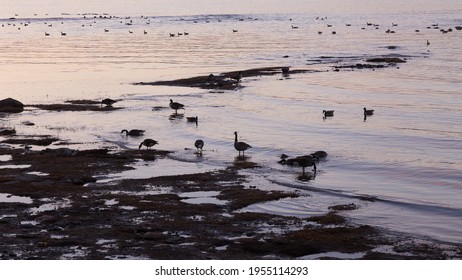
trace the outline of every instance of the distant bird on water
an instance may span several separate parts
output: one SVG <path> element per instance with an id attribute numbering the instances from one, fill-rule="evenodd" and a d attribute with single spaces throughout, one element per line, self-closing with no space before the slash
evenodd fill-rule
<path id="1" fill-rule="evenodd" d="M 196 123 L 196 127 L 198 124 L 198 117 L 196 116 L 194 117 L 186 117 L 187 122 L 192 122 Z"/>
<path id="2" fill-rule="evenodd" d="M 204 145 L 204 141 L 200 139 L 199 139 L 195 141 L 194 145 L 197 149 L 197 152 L 201 154 L 202 154 L 202 150 Z"/>
<path id="3" fill-rule="evenodd" d="M 323 110 L 323 114 L 324 118 L 329 117 L 333 117 L 334 115 L 334 110 Z"/>
<path id="4" fill-rule="evenodd" d="M 106 105 L 108 107 L 112 107 L 113 104 L 117 102 L 118 101 L 108 98 L 104 99 L 101 102 L 101 107 L 103 104 Z"/>
<path id="5" fill-rule="evenodd" d="M 427 43 L 426 43 L 428 47 L 430 44 L 430 43 L 427 39 Z"/>
<path id="6" fill-rule="evenodd" d="M 374 110 L 372 109 L 366 109 L 366 107 L 364 107 L 363 110 L 364 110 L 364 114 L 365 116 L 369 116 L 374 114 Z"/>
<path id="7" fill-rule="evenodd" d="M 146 139 L 139 145 L 139 148 L 140 150 L 143 145 L 147 147 L 147 149 L 149 149 L 153 146 L 159 143 L 158 142 L 158 141 L 148 138 Z"/>
<path id="8" fill-rule="evenodd" d="M 121 133 L 125 132 L 126 134 L 126 136 L 140 136 L 144 134 L 145 130 L 135 129 L 133 129 L 129 131 L 125 129 L 124 128 L 121 132 Z"/>
<path id="9" fill-rule="evenodd" d="M 170 99 L 170 103 L 169 105 L 171 109 L 175 110 L 175 114 L 177 114 L 177 110 L 182 109 L 184 110 L 184 105 L 180 103 L 176 102 L 175 101 L 174 103 L 172 99 Z"/>
<path id="10" fill-rule="evenodd" d="M 244 142 L 238 141 L 238 133 L 236 132 L 234 132 L 235 136 L 234 146 L 237 151 L 239 152 L 239 157 L 242 150 L 242 154 L 244 157 L 244 151 L 253 147 Z"/>

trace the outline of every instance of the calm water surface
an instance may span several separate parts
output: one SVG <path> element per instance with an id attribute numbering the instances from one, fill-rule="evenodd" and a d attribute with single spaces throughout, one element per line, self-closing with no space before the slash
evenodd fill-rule
<path id="1" fill-rule="evenodd" d="M 355 203 L 361 207 L 346 214 L 356 221 L 446 241 L 462 242 L 462 92 L 462 32 L 453 28 L 462 25 L 460 1 L 446 1 L 437 7 L 430 1 L 387 1 L 285 1 L 284 7 L 261 1 L 198 1 L 194 5 L 176 1 L 113 1 L 109 7 L 101 1 L 81 1 L 72 4 L 48 0 L 26 5 L 1 0 L 0 26 L 0 98 L 13 97 L 27 104 L 47 103 L 78 99 L 116 98 L 124 109 L 111 112 L 42 112 L 30 108 L 21 114 L 0 119 L 2 126 L 15 127 L 19 134 L 44 133 L 81 143 L 80 147 L 109 146 L 136 149 L 142 139 L 122 137 L 120 129 L 146 129 L 146 136 L 160 141 L 159 149 L 175 150 L 174 158 L 193 165 L 193 171 L 230 166 L 237 159 L 233 144 L 233 132 L 238 130 L 240 139 L 254 146 L 246 155 L 248 161 L 259 163 L 263 167 L 248 172 L 252 179 L 250 183 L 264 189 L 301 190 L 305 197 L 252 206 L 248 210 L 302 216 L 326 212 L 329 205 Z M 320 72 L 281 76 L 245 78 L 242 82 L 243 87 L 235 91 L 213 91 L 187 88 L 134 86 L 133 82 L 148 82 L 266 66 L 290 66 L 295 69 L 312 69 Z M 319 164 L 319 171 L 315 179 L 308 182 L 296 180 L 302 170 L 277 164 L 280 154 L 300 155 L 324 149 L 330 156 Z M 369 69 L 332 71 L 333 66 L 363 63 L 366 58 L 391 55 L 406 59 L 407 63 L 373 71 Z M 184 118 L 172 118 L 168 103 L 170 98 L 185 104 Z M 192 144 L 198 137 L 206 142 L 203 158 L 196 157 Z M 363 120 L 362 107 L 375 108 L 375 115 Z M 321 113 L 323 109 L 335 110 L 335 117 L 324 120 Z M 199 116 L 199 126 L 185 122 L 185 116 Z M 435 26 L 454 30 L 444 35 Z M 363 196 L 376 198 L 375 202 L 358 199 Z M 22 125 L 24 121 L 35 122 L 33 127 Z M 188 31 L 188 36 L 168 36 Z M 385 33 L 388 28 L 396 33 Z"/>

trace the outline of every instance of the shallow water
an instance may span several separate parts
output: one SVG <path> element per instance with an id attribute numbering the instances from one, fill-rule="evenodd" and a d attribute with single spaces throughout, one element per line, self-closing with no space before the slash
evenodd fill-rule
<path id="1" fill-rule="evenodd" d="M 331 1 L 333 5 L 323 5 L 315 1 L 288 1 L 284 8 L 268 5 L 259 10 L 259 1 L 250 1 L 256 5 L 232 5 L 227 0 L 216 6 L 208 4 L 188 10 L 173 0 L 165 10 L 155 9 L 145 0 L 126 10 L 117 0 L 111 8 L 95 3 L 64 5 L 58 1 L 46 0 L 44 5 L 24 7 L 9 3 L 1 13 L 0 68 L 0 98 L 13 97 L 27 104 L 60 102 L 76 99 L 100 100 L 107 97 L 120 99 L 115 105 L 124 109 L 107 112 L 41 112 L 29 106 L 24 113 L 0 119 L 2 126 L 13 127 L 21 134 L 47 134 L 74 141 L 76 149 L 100 146 L 136 149 L 142 140 L 149 137 L 160 141 L 156 148 L 176 151 L 173 158 L 182 162 L 175 164 L 170 160 L 139 164 L 142 168 L 126 176 L 139 177 L 192 173 L 225 167 L 239 160 L 233 147 L 234 131 L 238 131 L 240 139 L 254 147 L 246 152 L 246 160 L 260 164 L 262 168 L 251 170 L 252 182 L 260 188 L 298 190 L 305 194 L 301 199 L 284 200 L 256 207 L 258 211 L 295 215 L 325 213 L 329 205 L 355 203 L 361 207 L 347 214 L 354 220 L 410 233 L 417 233 L 441 240 L 461 242 L 462 230 L 462 127 L 460 123 L 462 112 L 462 49 L 462 33 L 453 27 L 462 25 L 460 1 L 446 1 L 437 7 L 430 1 L 410 1 L 393 6 L 393 2 L 363 1 L 360 9 L 355 1 Z M 266 66 L 287 66 L 321 71 L 313 73 L 244 78 L 236 91 L 212 91 L 188 88 L 135 86 L 131 83 L 165 80 Z M 316 179 L 306 182 L 296 180 L 302 169 L 277 164 L 280 154 L 297 155 L 309 153 L 324 149 L 330 156 L 319 164 Z M 384 69 L 331 71 L 333 66 L 363 63 L 366 58 L 386 55 L 402 57 L 408 62 Z M 173 117 L 168 105 L 169 98 L 187 105 L 183 115 Z M 121 129 L 146 129 L 145 137 L 125 137 Z M 205 141 L 203 156 L 198 158 L 193 143 L 198 137 Z M 83 18 L 83 12 L 107 13 L 118 18 Z M 364 121 L 362 107 L 375 108 L 375 114 Z M 335 116 L 324 120 L 321 113 L 323 109 L 335 110 Z M 185 122 L 187 116 L 200 116 L 198 125 Z M 443 34 L 431 25 L 437 23 L 439 28 L 453 28 L 453 32 Z M 169 37 L 169 33 L 189 32 L 188 36 Z M 363 202 L 362 196 L 375 197 L 375 202 Z M 22 125 L 24 121 L 35 122 L 35 126 Z M 366 22 L 380 25 L 377 30 Z M 385 33 L 392 28 L 396 33 Z"/>

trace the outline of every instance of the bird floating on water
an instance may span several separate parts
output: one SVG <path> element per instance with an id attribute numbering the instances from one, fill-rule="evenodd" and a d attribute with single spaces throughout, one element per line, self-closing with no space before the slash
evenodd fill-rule
<path id="1" fill-rule="evenodd" d="M 143 145 L 147 147 L 147 149 L 149 149 L 153 146 L 159 143 L 158 142 L 158 141 L 148 138 L 146 139 L 139 145 L 139 148 L 140 150 Z"/>
<path id="2" fill-rule="evenodd" d="M 329 117 L 333 117 L 334 115 L 334 110 L 323 110 L 323 114 L 324 118 Z"/>
<path id="3" fill-rule="evenodd" d="M 196 147 L 197 151 L 197 153 L 202 154 L 203 147 L 204 145 L 204 141 L 200 139 L 199 139 L 195 141 L 194 146 Z"/>
<path id="4" fill-rule="evenodd" d="M 364 110 L 364 114 L 365 116 L 369 116 L 374 114 L 374 110 L 372 109 L 366 109 L 366 107 L 364 107 L 363 110 Z"/>
<path id="5" fill-rule="evenodd" d="M 191 122 L 196 123 L 196 127 L 198 124 L 198 117 L 196 116 L 194 117 L 186 117 L 187 122 Z"/>
<path id="6" fill-rule="evenodd" d="M 244 157 L 244 151 L 253 147 L 244 142 L 238 141 L 238 133 L 236 132 L 234 132 L 235 136 L 234 146 L 237 151 L 239 152 L 239 157 L 242 150 L 242 154 Z"/>
<path id="7" fill-rule="evenodd" d="M 126 134 L 126 136 L 140 136 L 144 134 L 145 130 L 135 129 L 133 129 L 129 131 L 125 129 L 124 128 L 121 132 L 121 133 L 125 132 Z"/>
<path id="8" fill-rule="evenodd" d="M 117 102 L 118 101 L 108 98 L 104 99 L 101 102 L 101 107 L 104 103 L 107 107 L 112 107 L 113 104 Z"/>
<path id="9" fill-rule="evenodd" d="M 169 105 L 171 109 L 175 110 L 175 114 L 177 114 L 177 110 L 182 109 L 184 110 L 184 105 L 180 103 L 176 102 L 175 101 L 174 103 L 172 99 L 170 99 L 170 103 Z"/>

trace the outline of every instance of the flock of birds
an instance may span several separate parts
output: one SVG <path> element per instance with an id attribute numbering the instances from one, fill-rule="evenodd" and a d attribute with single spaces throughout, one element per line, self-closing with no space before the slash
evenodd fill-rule
<path id="1" fill-rule="evenodd" d="M 297 178 L 301 180 L 311 180 L 316 176 L 317 168 L 316 163 L 327 156 L 326 151 L 317 151 L 307 155 L 298 156 L 290 158 L 287 154 L 282 154 L 278 163 L 283 165 L 294 166 L 298 166 L 302 167 L 302 174 Z M 234 131 L 234 147 L 237 152 L 238 150 L 238 158 L 245 157 L 245 151 L 253 147 L 251 145 L 243 141 L 238 141 L 238 132 Z M 159 143 L 158 141 L 150 138 L 146 138 L 138 145 L 140 150 L 144 145 L 147 151 Z M 119 133 L 125 133 L 126 136 L 131 136 L 138 137 L 144 135 L 145 130 L 137 129 L 132 129 L 130 130 L 124 129 Z M 185 105 L 178 102 L 174 102 L 171 98 L 170 100 L 169 107 L 175 111 L 174 115 L 178 115 L 178 110 L 185 110 Z M 196 153 L 201 156 L 205 142 L 201 139 L 197 139 L 194 143 L 195 148 L 197 149 Z M 104 103 L 105 106 L 111 107 L 117 100 L 106 98 L 101 101 L 101 107 Z M 323 117 L 334 117 L 334 110 L 323 110 Z M 366 116 L 374 115 L 374 110 L 363 108 L 365 118 Z M 198 116 L 193 117 L 187 117 L 187 121 L 198 123 Z M 312 173 L 307 174 L 305 171 L 306 167 L 313 167 Z"/>

